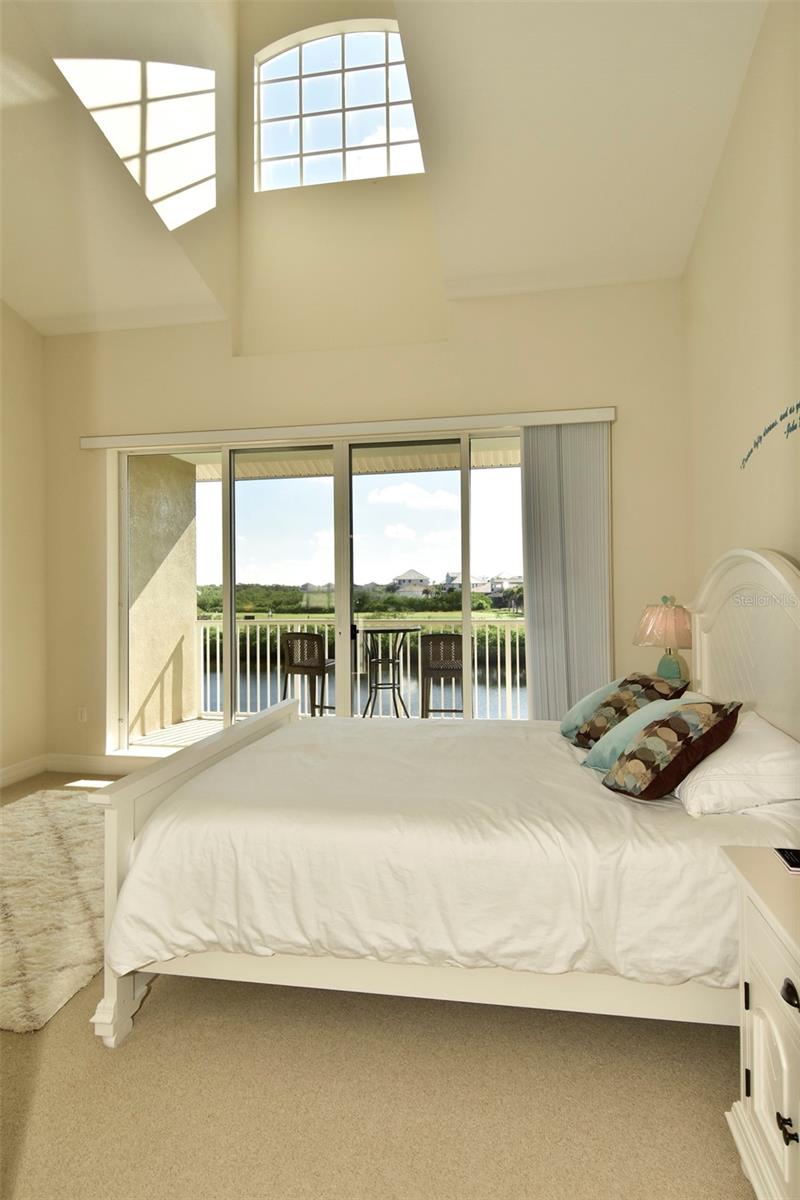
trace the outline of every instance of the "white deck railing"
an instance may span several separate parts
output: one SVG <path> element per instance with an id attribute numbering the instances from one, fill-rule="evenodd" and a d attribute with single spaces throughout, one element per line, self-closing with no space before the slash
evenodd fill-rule
<path id="1" fill-rule="evenodd" d="M 473 715 L 481 719 L 518 719 L 527 716 L 525 681 L 524 620 L 520 617 L 501 617 L 476 612 L 473 616 L 472 655 Z M 284 681 L 280 642 L 282 632 L 299 630 L 323 634 L 327 657 L 334 657 L 335 616 L 310 616 L 306 618 L 274 617 L 236 620 L 239 652 L 236 658 L 237 684 L 237 715 L 251 715 L 271 707 L 281 699 Z M 223 626 L 221 619 L 198 619 L 197 636 L 199 707 L 204 716 L 214 717 L 222 714 Z M 419 631 L 408 634 L 402 651 L 401 692 L 411 715 L 419 717 L 421 708 L 419 637 L 426 631 L 461 632 L 461 620 L 412 614 L 395 620 L 397 625 L 420 626 Z M 353 671 L 353 711 L 362 713 L 369 694 L 364 636 L 357 635 Z M 435 708 L 460 707 L 460 688 L 455 681 L 440 681 L 434 688 L 431 704 Z M 307 684 L 295 676 L 290 676 L 288 694 L 299 696 L 302 714 L 310 711 Z M 388 692 L 380 692 L 374 714 L 391 715 L 391 698 Z M 335 665 L 328 672 L 326 704 L 334 704 L 336 675 Z M 390 614 L 379 623 L 392 626 L 395 622 Z M 376 617 L 363 621 L 363 628 L 378 622 Z"/>

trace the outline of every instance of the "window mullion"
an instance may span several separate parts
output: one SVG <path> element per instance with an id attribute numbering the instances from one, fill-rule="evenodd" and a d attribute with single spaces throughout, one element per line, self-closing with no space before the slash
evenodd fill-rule
<path id="1" fill-rule="evenodd" d="M 258 190 L 263 191 L 262 164 L 263 155 L 262 148 L 262 123 L 261 100 L 260 64 L 256 61 L 254 72 L 254 98 L 256 117 L 255 125 L 256 139 L 255 152 L 257 167 Z"/>
<path id="2" fill-rule="evenodd" d="M 344 94 L 344 34 L 338 34 L 342 39 L 342 142 L 342 181 L 347 180 L 347 98 Z"/>
<path id="3" fill-rule="evenodd" d="M 346 170 L 346 112 L 347 106 L 345 92 L 345 47 L 344 34 L 340 34 L 341 46 L 340 56 L 341 68 L 341 131 L 342 181 L 346 181 L 347 177 Z"/>
<path id="4" fill-rule="evenodd" d="M 301 187 L 304 183 L 304 138 L 303 119 L 304 115 L 303 96 L 303 87 L 304 75 L 302 61 L 302 47 L 298 59 L 299 64 L 298 89 L 299 117 L 299 153 L 300 175 Z"/>
<path id="5" fill-rule="evenodd" d="M 389 144 L 390 140 L 389 117 L 389 77 L 388 73 L 389 67 L 389 58 L 388 31 L 384 33 L 385 48 L 384 81 L 385 85 L 384 100 L 386 139 L 385 153 L 386 155 L 386 172 L 387 178 L 390 174 L 390 157 Z"/>

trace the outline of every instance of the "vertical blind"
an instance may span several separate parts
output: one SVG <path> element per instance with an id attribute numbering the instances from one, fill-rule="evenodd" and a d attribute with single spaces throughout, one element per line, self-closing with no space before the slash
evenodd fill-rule
<path id="1" fill-rule="evenodd" d="M 612 678 L 610 615 L 610 516 L 609 423 L 527 426 L 522 429 L 522 483 L 527 679 L 529 714 L 533 719 L 558 719 L 579 698 Z"/>

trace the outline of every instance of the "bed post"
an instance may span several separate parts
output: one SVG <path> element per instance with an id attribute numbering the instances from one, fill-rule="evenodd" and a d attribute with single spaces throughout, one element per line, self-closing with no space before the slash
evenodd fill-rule
<path id="1" fill-rule="evenodd" d="M 124 1038 L 131 1032 L 133 1025 L 132 1019 L 147 993 L 153 976 L 142 972 L 135 972 L 123 977 L 116 977 L 106 963 L 104 969 L 105 977 L 104 996 L 97 1006 L 91 1021 L 97 1034 L 108 1048 L 117 1048 Z"/>
<path id="2" fill-rule="evenodd" d="M 152 976 L 141 972 L 133 972 L 126 976 L 117 976 L 104 960 L 104 994 L 91 1019 L 95 1032 L 108 1048 L 116 1048 L 132 1029 L 132 1018 L 147 993 Z M 116 905 L 118 892 L 124 875 L 128 851 L 134 836 L 134 819 L 133 806 L 129 804 L 115 804 L 111 796 L 105 797 L 101 792 L 90 798 L 94 802 L 105 806 L 104 836 L 105 840 L 104 916 L 104 946 L 107 942 L 109 927 Z"/>

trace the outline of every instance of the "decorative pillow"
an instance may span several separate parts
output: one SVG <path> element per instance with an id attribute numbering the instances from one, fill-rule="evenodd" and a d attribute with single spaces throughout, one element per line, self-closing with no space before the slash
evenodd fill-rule
<path id="1" fill-rule="evenodd" d="M 619 757 L 602 781 L 604 786 L 640 800 L 655 800 L 670 794 L 695 766 L 726 742 L 733 732 L 741 705 L 738 701 L 721 704 L 708 701 L 683 705 L 663 718 L 655 720 L 634 736 L 633 741 Z"/>
<path id="2" fill-rule="evenodd" d="M 788 800 L 800 800 L 800 742 L 775 727 L 754 712 L 748 712 L 742 715 L 730 740 L 714 756 L 695 767 L 676 789 L 676 794 L 690 815 L 698 816 L 716 813 L 730 813 L 761 805 Z"/>
<path id="3" fill-rule="evenodd" d="M 624 676 L 606 684 L 578 700 L 565 715 L 561 723 L 560 732 L 568 741 L 573 741 L 575 733 L 591 715 L 605 698 L 615 692 L 625 677 Z"/>
<path id="4" fill-rule="evenodd" d="M 583 759 L 581 765 L 605 773 L 609 771 L 620 755 L 632 742 L 635 735 L 647 725 L 672 713 L 685 704 L 706 701 L 708 698 L 698 693 L 693 693 L 686 691 L 681 699 L 665 700 L 657 700 L 638 709 L 614 726 L 595 743 Z"/>
<path id="5" fill-rule="evenodd" d="M 612 728 L 638 709 L 654 701 L 676 699 L 682 696 L 688 687 L 688 680 L 671 680 L 640 674 L 631 674 L 624 678 L 617 689 L 609 694 L 587 718 L 570 740 L 576 745 L 589 749 Z"/>

